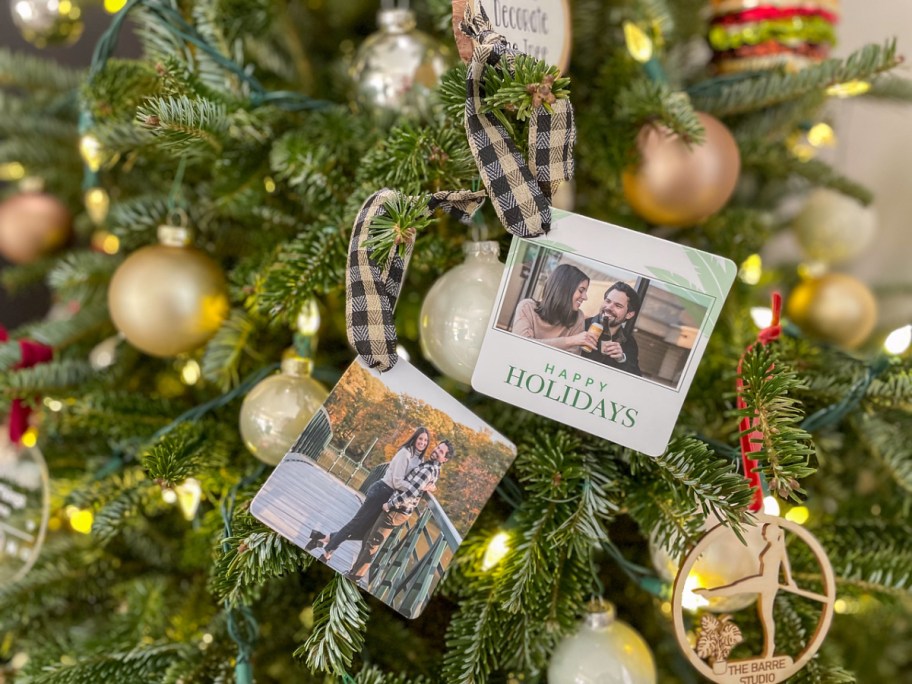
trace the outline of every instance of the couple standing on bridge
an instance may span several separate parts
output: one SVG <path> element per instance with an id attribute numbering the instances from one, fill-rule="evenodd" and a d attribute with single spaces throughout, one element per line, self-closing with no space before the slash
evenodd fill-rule
<path id="1" fill-rule="evenodd" d="M 454 447 L 447 439 L 440 440 L 425 459 L 425 454 L 430 443 L 430 432 L 422 426 L 416 429 L 391 460 L 384 476 L 368 489 L 364 502 L 352 518 L 337 532 L 328 534 L 316 529 L 312 530 L 305 551 L 323 547 L 322 561 L 328 563 L 334 551 L 347 540 L 362 541 L 360 552 L 346 576 L 357 583 L 365 576 L 377 551 L 393 530 L 406 523 L 426 492 L 435 492 L 442 465 L 454 455 Z"/>

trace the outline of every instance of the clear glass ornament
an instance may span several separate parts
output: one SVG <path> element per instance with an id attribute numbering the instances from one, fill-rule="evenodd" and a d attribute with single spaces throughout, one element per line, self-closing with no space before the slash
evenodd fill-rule
<path id="1" fill-rule="evenodd" d="M 284 455 L 328 397 L 328 392 L 322 384 L 310 377 L 312 361 L 292 354 L 283 359 L 281 372 L 266 378 L 256 385 L 245 397 L 240 410 L 239 427 L 242 438 L 249 451 L 258 459 L 269 465 L 277 465 Z"/>
<path id="2" fill-rule="evenodd" d="M 392 112 L 408 116 L 420 116 L 428 111 L 434 90 L 449 65 L 443 46 L 430 36 L 416 29 L 415 15 L 409 8 L 380 9 L 377 20 L 379 30 L 367 38 L 357 51 L 352 69 L 352 75 L 355 85 L 357 103 L 366 109 L 378 112 Z"/>
<path id="3" fill-rule="evenodd" d="M 48 471 L 42 453 L 36 448 L 12 444 L 7 437 L 8 428 L 4 425 L 0 427 L 0 587 L 4 587 L 24 577 L 32 567 L 37 559 L 44 541 L 49 518 L 50 492 Z"/>
<path id="4" fill-rule="evenodd" d="M 480 352 L 481 346 L 504 271 L 504 265 L 498 261 L 499 247 L 497 241 L 469 242 L 464 245 L 466 261 L 446 273 L 434 283 L 423 302 L 420 314 L 420 341 L 423 354 L 441 373 L 469 385 Z"/>
<path id="5" fill-rule="evenodd" d="M 616 613 L 613 605 L 606 602 L 594 602 L 579 631 L 561 641 L 552 655 L 548 670 L 548 684 L 655 684 L 657 678 L 655 664 L 651 650 L 640 634 L 626 623 L 616 619 Z"/>
<path id="6" fill-rule="evenodd" d="M 693 611 L 701 609 L 716 613 L 736 612 L 756 602 L 756 594 L 748 593 L 724 597 L 706 598 L 691 591 L 697 588 L 729 584 L 743 577 L 759 573 L 759 555 L 766 544 L 759 526 L 744 526 L 743 531 L 746 545 L 728 528 L 719 534 L 694 565 L 685 583 L 684 608 Z M 649 546 L 652 563 L 660 577 L 672 583 L 677 575 L 681 560 L 673 558 L 651 537 Z M 713 515 L 705 521 L 700 529 L 707 531 L 720 523 Z"/>
<path id="7" fill-rule="evenodd" d="M 23 38 L 30 43 L 40 48 L 50 45 L 70 45 L 76 42 L 82 34 L 84 27 L 81 8 L 75 0 L 11 0 L 10 5 L 13 22 L 19 30 Z"/>

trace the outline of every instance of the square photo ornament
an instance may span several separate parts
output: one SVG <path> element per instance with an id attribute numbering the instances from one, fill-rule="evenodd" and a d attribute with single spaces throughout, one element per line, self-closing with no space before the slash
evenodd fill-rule
<path id="1" fill-rule="evenodd" d="M 516 456 L 516 447 L 402 358 L 390 371 L 381 374 L 356 359 L 252 501 L 251 512 L 259 520 L 410 619 L 419 616 L 468 531 Z"/>
<path id="2" fill-rule="evenodd" d="M 575 214 L 554 209 L 552 229 L 547 238 L 513 240 L 504 275 L 472 379 L 472 387 L 483 393 L 655 457 L 664 453 L 686 395 L 737 270 L 734 262 L 705 252 Z"/>

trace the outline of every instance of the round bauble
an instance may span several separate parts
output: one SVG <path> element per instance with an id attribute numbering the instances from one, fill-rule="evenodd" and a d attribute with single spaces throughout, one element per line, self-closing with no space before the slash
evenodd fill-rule
<path id="1" fill-rule="evenodd" d="M 13 196 L 0 203 L 0 255 L 12 263 L 23 264 L 31 262 L 63 245 L 69 238 L 72 226 L 72 217 L 67 207 L 58 199 L 52 195 L 40 192 L 23 192 Z"/>
<path id="2" fill-rule="evenodd" d="M 195 350 L 209 340 L 219 328 L 228 312 L 229 304 L 226 280 L 220 266 L 202 251 L 189 246 L 189 231 L 171 226 L 163 226 L 158 230 L 162 244 L 144 247 L 131 254 L 116 270 L 108 290 L 109 310 L 115 326 L 133 346 L 152 356 L 167 357 Z"/>
<path id="3" fill-rule="evenodd" d="M 836 264 L 850 259 L 862 253 L 872 243 L 877 227 L 877 215 L 872 207 L 863 205 L 855 199 L 829 189 L 819 188 L 810 194 L 804 207 L 795 218 L 792 225 L 798 240 L 809 259 L 825 264 Z"/>
<path id="4" fill-rule="evenodd" d="M 749 526 L 743 529 L 746 545 L 728 528 L 720 529 L 709 546 L 693 566 L 685 590 L 685 608 L 692 609 L 700 608 L 717 613 L 733 612 L 750 605 L 755 601 L 757 595 L 748 593 L 707 599 L 693 593 L 690 589 L 703 586 L 717 586 L 730 583 L 744 576 L 759 572 L 758 555 L 765 545 L 759 527 Z M 671 556 L 651 537 L 649 548 L 652 563 L 660 577 L 670 582 L 675 581 L 681 561 Z M 719 523 L 715 517 L 709 517 L 702 526 L 703 531 L 715 528 Z"/>
<path id="5" fill-rule="evenodd" d="M 40 48 L 52 45 L 69 45 L 75 43 L 82 34 L 84 27 L 81 8 L 78 3 L 72 0 L 10 0 L 13 22 L 19 30 L 23 38 L 30 43 Z"/>
<path id="6" fill-rule="evenodd" d="M 665 127 L 653 124 L 644 125 L 638 136 L 637 145 L 640 158 L 638 165 L 623 172 L 623 190 L 628 203 L 637 214 L 655 224 L 679 227 L 693 225 L 719 211 L 731 197 L 738 180 L 740 169 L 740 154 L 734 138 L 725 126 L 717 119 L 705 113 L 696 113 L 705 130 L 705 141 L 701 144 L 689 144 Z"/>
<path id="7" fill-rule="evenodd" d="M 246 396 L 242 404 L 239 417 L 239 429 L 245 445 L 254 456 L 268 465 L 277 465 L 327 398 L 328 392 L 320 383 L 310 377 L 311 361 L 297 356 L 289 356 L 283 360 L 282 371 L 261 381 Z"/>
<path id="8" fill-rule="evenodd" d="M 442 46 L 430 36 L 416 29 L 415 13 L 407 9 L 381 9 L 378 14 L 378 31 L 367 38 L 357 51 L 352 69 L 352 76 L 355 84 L 357 104 L 370 111 L 416 116 L 428 112 L 432 99 L 433 93 L 448 65 Z"/>
<path id="9" fill-rule="evenodd" d="M 601 684 L 655 684 L 657 678 L 655 664 L 652 653 L 642 636 L 626 623 L 616 619 L 614 606 L 601 602 L 599 609 L 593 608 L 585 618 L 579 631 L 561 641 L 552 655 L 548 670 L 548 684 L 578 684 L 582 682 L 597 682 Z"/>
<path id="10" fill-rule="evenodd" d="M 4 493 L 3 499 L 4 505 L 0 506 L 0 587 L 5 587 L 25 576 L 37 559 L 44 541 L 49 518 L 50 502 L 50 491 L 48 470 L 41 452 L 35 447 L 27 447 L 10 443 L 7 426 L 3 424 L 0 428 L 0 488 Z"/>
<path id="11" fill-rule="evenodd" d="M 464 245 L 466 261 L 443 275 L 430 289 L 421 307 L 419 328 L 421 348 L 424 355 L 442 373 L 463 383 L 470 383 L 503 274 L 504 265 L 498 261 L 499 245 L 495 242 L 469 242 Z"/>
<path id="12" fill-rule="evenodd" d="M 865 284 L 853 277 L 843 273 L 829 273 L 804 280 L 789 294 L 786 307 L 787 316 L 809 336 L 848 349 L 855 349 L 865 342 L 873 330 L 877 320 L 877 304 L 874 296 Z"/>

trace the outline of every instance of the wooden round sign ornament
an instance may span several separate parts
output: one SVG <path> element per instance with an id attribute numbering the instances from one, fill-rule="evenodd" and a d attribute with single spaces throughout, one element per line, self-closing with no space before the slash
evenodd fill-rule
<path id="1" fill-rule="evenodd" d="M 804 667 L 814 656 L 822 644 L 832 621 L 836 596 L 834 572 L 824 550 L 816 538 L 799 525 L 781 518 L 757 513 L 756 518 L 766 544 L 758 554 L 759 571 L 722 586 L 694 587 L 688 580 L 696 562 L 717 536 L 727 532 L 723 525 L 714 526 L 697 544 L 685 559 L 676 578 L 672 603 L 673 619 L 676 638 L 684 654 L 703 676 L 720 684 L 773 684 L 784 681 Z M 763 636 L 763 645 L 759 653 L 733 660 L 728 656 L 742 641 L 741 631 L 735 620 L 742 611 L 720 617 L 707 613 L 703 614 L 695 643 L 690 644 L 684 622 L 682 600 L 685 593 L 685 587 L 705 599 L 748 593 L 756 594 L 756 605 Z M 777 638 L 774 611 L 775 600 L 780 591 L 799 598 L 820 611 L 816 627 L 804 646 L 785 643 Z M 789 559 L 788 543 L 806 545 L 816 559 L 820 575 L 820 580 L 803 579 L 800 584 L 792 574 Z"/>
<path id="2" fill-rule="evenodd" d="M 470 62 L 474 47 L 472 39 L 461 32 L 459 25 L 464 20 L 466 4 L 471 2 L 475 11 L 484 9 L 495 32 L 501 35 L 517 50 L 550 64 L 556 65 L 562 72 L 566 72 L 570 61 L 571 45 L 571 18 L 569 0 L 453 0 L 453 29 L 459 54 L 466 63 Z"/>

